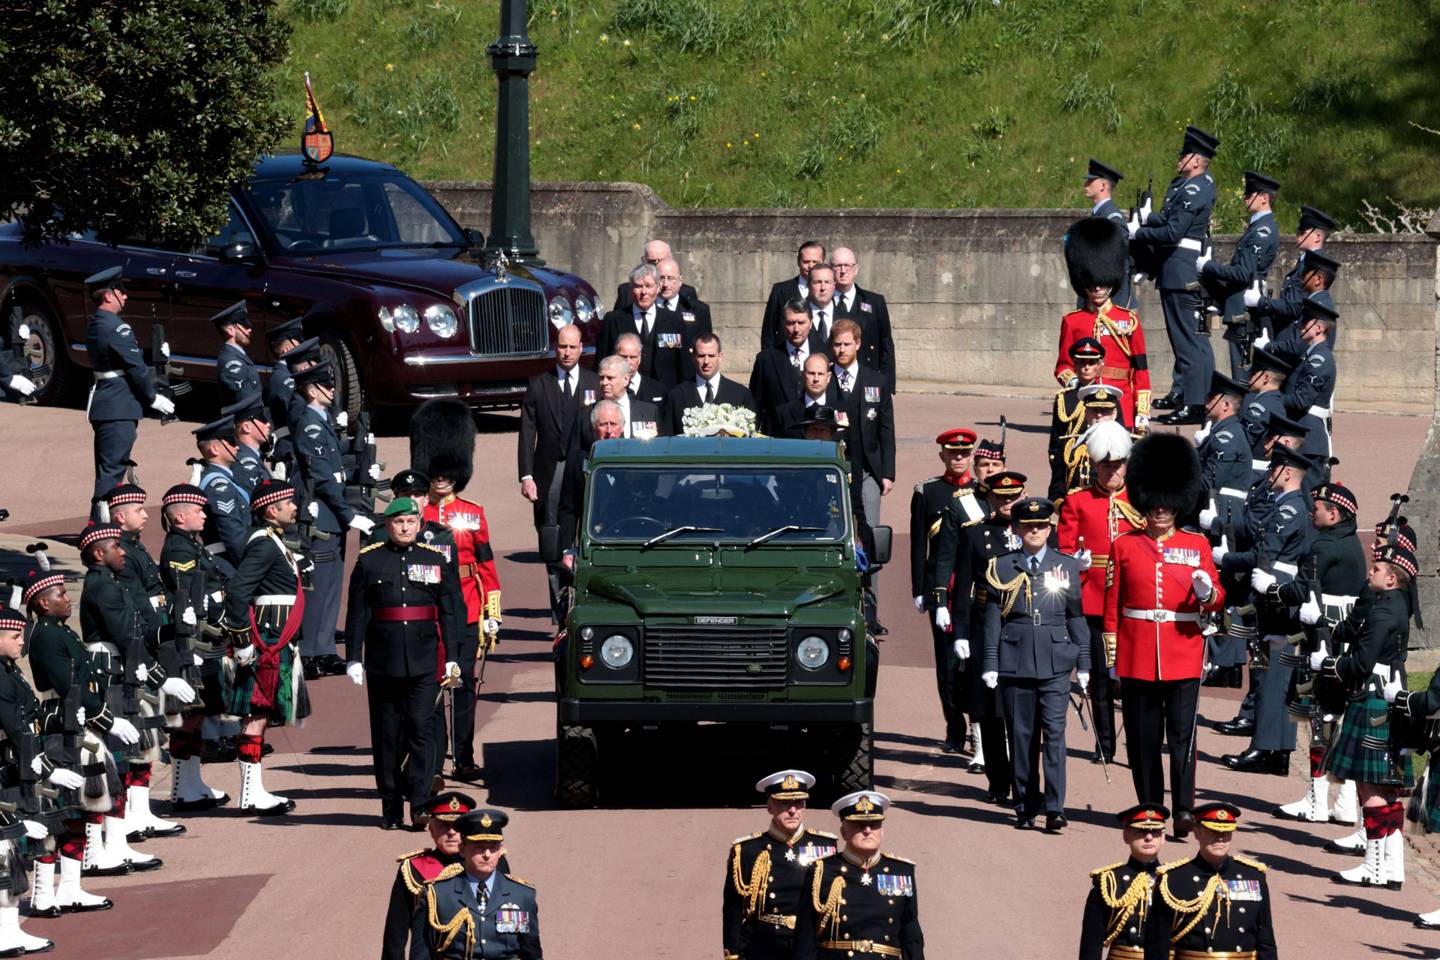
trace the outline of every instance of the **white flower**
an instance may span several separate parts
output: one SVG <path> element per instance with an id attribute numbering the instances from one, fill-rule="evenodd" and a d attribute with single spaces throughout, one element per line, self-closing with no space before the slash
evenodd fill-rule
<path id="1" fill-rule="evenodd" d="M 691 437 L 710 437 L 715 436 L 748 437 L 757 436 L 755 414 L 747 408 L 726 404 L 705 404 L 687 410 L 682 417 L 683 435 Z"/>

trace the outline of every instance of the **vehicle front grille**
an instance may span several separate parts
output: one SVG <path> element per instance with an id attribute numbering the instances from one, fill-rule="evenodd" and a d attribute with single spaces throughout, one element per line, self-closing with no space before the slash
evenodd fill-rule
<path id="1" fill-rule="evenodd" d="M 789 650 L 785 628 L 673 625 L 646 627 L 644 643 L 644 681 L 647 686 L 670 689 L 735 689 L 746 690 L 783 689 L 786 682 Z"/>
<path id="2" fill-rule="evenodd" d="M 545 299 L 543 292 L 523 287 L 502 286 L 476 296 L 469 301 L 468 322 L 471 351 L 477 355 L 497 357 L 546 353 L 550 345 Z"/>

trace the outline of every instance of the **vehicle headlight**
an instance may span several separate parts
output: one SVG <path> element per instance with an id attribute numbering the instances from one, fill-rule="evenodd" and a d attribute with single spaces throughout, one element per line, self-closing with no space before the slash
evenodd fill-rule
<path id="1" fill-rule="evenodd" d="M 598 319 L 604 316 L 605 312 L 600 302 L 597 294 L 590 299 L 591 304 L 592 316 Z"/>
<path id="2" fill-rule="evenodd" d="M 384 330 L 389 333 L 393 333 L 395 329 L 394 317 L 392 311 L 387 307 L 381 307 L 378 312 L 378 318 Z"/>
<path id="3" fill-rule="evenodd" d="M 590 303 L 584 295 L 580 295 L 575 298 L 574 306 L 576 322 L 582 325 L 588 324 L 592 314 L 592 309 Z"/>
<path id="4" fill-rule="evenodd" d="M 407 334 L 412 334 L 419 330 L 420 318 L 418 311 L 412 306 L 408 304 L 403 304 L 394 308 L 392 312 L 394 326 L 401 332 Z"/>
<path id="5" fill-rule="evenodd" d="M 606 638 L 600 648 L 601 658 L 606 665 L 613 669 L 622 669 L 629 665 L 633 659 L 634 653 L 634 647 L 630 639 L 622 635 L 616 634 Z"/>
<path id="6" fill-rule="evenodd" d="M 549 320 L 558 329 L 571 324 L 573 316 L 571 305 L 568 299 L 562 295 L 558 295 L 549 301 Z"/>
<path id="7" fill-rule="evenodd" d="M 427 308 L 425 312 L 426 324 L 433 333 L 442 338 L 449 338 L 454 336 L 458 329 L 458 320 L 454 311 L 446 305 L 436 304 Z"/>
<path id="8" fill-rule="evenodd" d="M 830 648 L 827 642 L 821 637 L 812 635 L 804 638 L 796 648 L 795 658 L 800 665 L 809 670 L 819 670 L 828 663 L 830 656 Z"/>

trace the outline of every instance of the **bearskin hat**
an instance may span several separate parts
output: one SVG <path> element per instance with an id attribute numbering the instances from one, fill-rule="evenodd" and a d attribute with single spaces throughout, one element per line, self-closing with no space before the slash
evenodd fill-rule
<path id="1" fill-rule="evenodd" d="M 1181 435 L 1166 433 L 1149 434 L 1135 443 L 1128 459 L 1126 482 L 1131 504 L 1143 514 L 1157 507 L 1171 509 L 1179 517 L 1186 517 L 1196 510 L 1203 492 L 1199 459 L 1193 443 Z"/>
<path id="2" fill-rule="evenodd" d="M 432 399 L 421 404 L 410 420 L 410 468 L 432 478 L 443 476 L 453 479 L 455 492 L 461 492 L 472 478 L 474 450 L 477 433 L 472 412 L 466 404 L 456 399 Z"/>
<path id="3" fill-rule="evenodd" d="M 1117 290 L 1122 285 L 1128 268 L 1129 238 L 1126 229 L 1116 222 L 1100 217 L 1085 217 L 1071 225 L 1065 237 L 1064 253 L 1071 284 L 1078 296 L 1084 298 L 1089 287 L 1104 286 Z"/>

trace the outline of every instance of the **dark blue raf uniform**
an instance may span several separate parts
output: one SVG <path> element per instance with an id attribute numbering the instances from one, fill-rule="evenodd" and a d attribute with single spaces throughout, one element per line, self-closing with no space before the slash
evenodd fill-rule
<path id="1" fill-rule="evenodd" d="M 330 534 L 329 540 L 317 539 L 312 543 L 314 569 L 312 580 L 314 588 L 305 605 L 301 652 L 302 657 L 335 656 L 335 629 L 338 618 L 343 577 L 345 533 L 356 514 L 344 495 L 345 472 L 338 433 L 328 411 L 308 404 L 300 408 L 294 422 L 294 443 L 299 472 L 296 485 L 304 489 L 304 509 L 313 513 L 315 529 Z M 321 363 L 295 376 L 296 391 L 310 383 L 334 385 L 334 372 L 328 363 Z"/>
<path id="2" fill-rule="evenodd" d="M 1331 457 L 1332 453 L 1330 429 L 1331 407 L 1337 372 L 1333 351 L 1326 340 L 1307 345 L 1305 354 L 1286 380 L 1283 392 L 1287 414 L 1305 427 L 1306 433 L 1300 451 L 1312 459 Z M 1334 323 L 1338 316 L 1332 308 L 1313 300 L 1306 300 L 1302 310 L 1302 318 L 1295 328 L 1299 332 L 1312 320 Z"/>
<path id="3" fill-rule="evenodd" d="M 265 465 L 262 451 L 244 444 L 236 437 L 236 460 L 232 467 L 234 482 L 249 499 L 261 482 L 271 477 Z M 234 403 L 221 409 L 222 417 L 229 416 L 237 426 L 250 420 L 270 423 L 269 412 L 260 391 L 256 389 L 243 395 Z"/>
<path id="4" fill-rule="evenodd" d="M 1177 176 L 1168 187 L 1160 213 L 1153 213 L 1132 238 L 1133 242 L 1150 246 L 1161 265 L 1157 282 L 1167 329 L 1175 359 L 1170 396 L 1178 399 L 1178 406 L 1201 406 L 1215 365 L 1209 337 L 1198 332 L 1202 311 L 1196 262 L 1209 237 L 1210 221 L 1216 195 L 1215 183 L 1208 172 L 1187 178 Z M 1187 127 L 1181 155 L 1196 154 L 1213 159 L 1220 141 L 1195 127 Z"/>
<path id="5" fill-rule="evenodd" d="M 1267 278 L 1278 253 L 1279 239 L 1278 229 L 1273 212 L 1266 210 L 1252 214 L 1245 230 L 1238 241 L 1229 264 L 1208 261 L 1202 270 L 1202 281 L 1213 298 L 1222 302 L 1221 321 L 1228 325 L 1249 325 L 1248 309 L 1244 301 L 1244 292 Z M 1264 192 L 1270 195 L 1272 204 L 1279 189 L 1279 183 L 1258 173 L 1245 171 L 1244 197 Z M 1246 375 L 1242 351 L 1238 342 L 1229 340 L 1231 375 L 1242 380 Z"/>
<path id="6" fill-rule="evenodd" d="M 498 869 L 487 877 L 469 874 L 462 863 L 448 866 L 428 885 L 412 922 L 410 960 L 543 960 L 536 890 L 532 885 Z M 503 843 L 503 829 L 508 823 L 508 816 L 499 810 L 483 809 L 464 814 L 454 825 L 462 836 L 462 858 L 471 843 Z"/>
<path id="7" fill-rule="evenodd" d="M 1111 300 L 1115 306 L 1134 311 L 1138 309 L 1138 299 L 1133 280 L 1133 263 L 1130 263 L 1118 288 L 1112 291 Z M 1093 207 L 1090 216 L 1110 220 L 1124 228 L 1128 220 L 1128 214 L 1111 197 L 1107 197 Z M 1085 180 L 1102 179 L 1108 181 L 1113 189 L 1124 178 L 1119 172 L 1098 161 L 1090 159 Z M 1086 296 L 1077 296 L 1076 309 L 1087 309 L 1089 305 Z"/>
<path id="8" fill-rule="evenodd" d="M 138 430 L 138 422 L 156 399 L 156 390 L 151 369 L 130 325 L 112 311 L 97 309 L 91 317 L 86 331 L 86 347 L 95 377 L 87 409 L 88 418 L 94 432 L 95 483 L 93 497 L 98 498 L 122 481 Z M 113 267 L 85 279 L 87 293 L 96 298 L 109 289 L 121 289 L 121 267 Z"/>
<path id="9" fill-rule="evenodd" d="M 1072 670 L 1090 671 L 1089 632 L 1082 605 L 1082 575 L 1076 558 L 1044 547 L 1038 555 L 1019 550 L 992 560 L 985 576 L 992 590 L 984 609 L 984 674 L 997 673 L 1007 727 L 1017 796 L 1018 827 L 1028 827 L 1042 805 L 1038 765 L 1043 746 L 1044 807 L 1048 829 L 1062 829 L 1065 792 L 1065 726 Z M 1050 525 L 1055 506 L 1041 497 L 1018 502 L 1011 513 L 1013 523 Z"/>
<path id="10" fill-rule="evenodd" d="M 232 405 L 246 394 L 259 392 L 261 388 L 258 368 L 243 348 L 237 344 L 226 342 L 220 348 L 216 362 L 217 385 L 222 406 Z M 210 321 L 223 336 L 225 326 L 234 325 L 250 330 L 245 301 L 241 300 L 212 317 Z"/>
<path id="11" fill-rule="evenodd" d="M 272 464 L 285 464 L 289 478 L 298 483 L 294 458 L 293 434 L 297 417 L 306 404 L 296 390 L 294 371 L 297 364 L 318 360 L 318 338 L 311 338 L 300 343 L 280 355 L 272 367 L 271 374 L 265 385 L 263 395 L 273 427 L 271 436 L 273 447 L 269 458 Z M 277 342 L 277 331 L 293 327 L 293 337 L 301 336 L 299 320 L 293 320 L 271 331 L 271 343 Z"/>
<path id="12" fill-rule="evenodd" d="M 1323 270 L 1327 262 L 1334 263 L 1320 247 L 1314 250 L 1301 252 L 1294 266 L 1285 276 L 1279 290 L 1272 296 L 1263 297 L 1250 311 L 1273 340 L 1277 340 L 1288 331 L 1300 314 L 1300 304 L 1306 297 L 1303 282 L 1304 275 L 1318 263 Z M 1302 205 L 1296 237 L 1318 230 L 1326 237 L 1335 230 L 1335 221 L 1326 214 L 1312 207 Z M 1323 292 L 1328 302 L 1328 290 Z M 1334 342 L 1332 333 L 1329 343 Z"/>
<path id="13" fill-rule="evenodd" d="M 251 507 L 251 492 L 237 482 L 231 466 L 216 462 L 205 462 L 197 485 L 205 494 L 207 501 L 205 526 L 202 535 L 206 553 L 216 560 L 228 578 L 238 568 L 250 533 Z M 233 444 L 233 421 L 228 417 L 194 430 L 197 440 L 227 439 Z"/>
<path id="14" fill-rule="evenodd" d="M 1198 450 L 1202 477 L 1216 518 L 1209 531 L 1212 544 L 1217 544 L 1227 531 L 1232 535 L 1226 548 L 1235 548 L 1234 536 L 1243 526 L 1245 506 L 1253 485 L 1253 458 L 1251 441 L 1241 416 L 1236 414 L 1213 423 Z M 1209 637 L 1210 651 L 1209 662 L 1220 668 L 1237 668 L 1245 664 L 1248 652 L 1244 634 L 1226 631 Z M 1217 372 L 1212 377 L 1211 396 L 1228 395 L 1243 404 L 1246 385 Z M 1243 597 L 1249 585 L 1236 576 L 1223 581 L 1227 597 Z M 1234 677 L 1234 686 L 1239 684 L 1237 671 L 1229 670 L 1226 676 Z"/>

